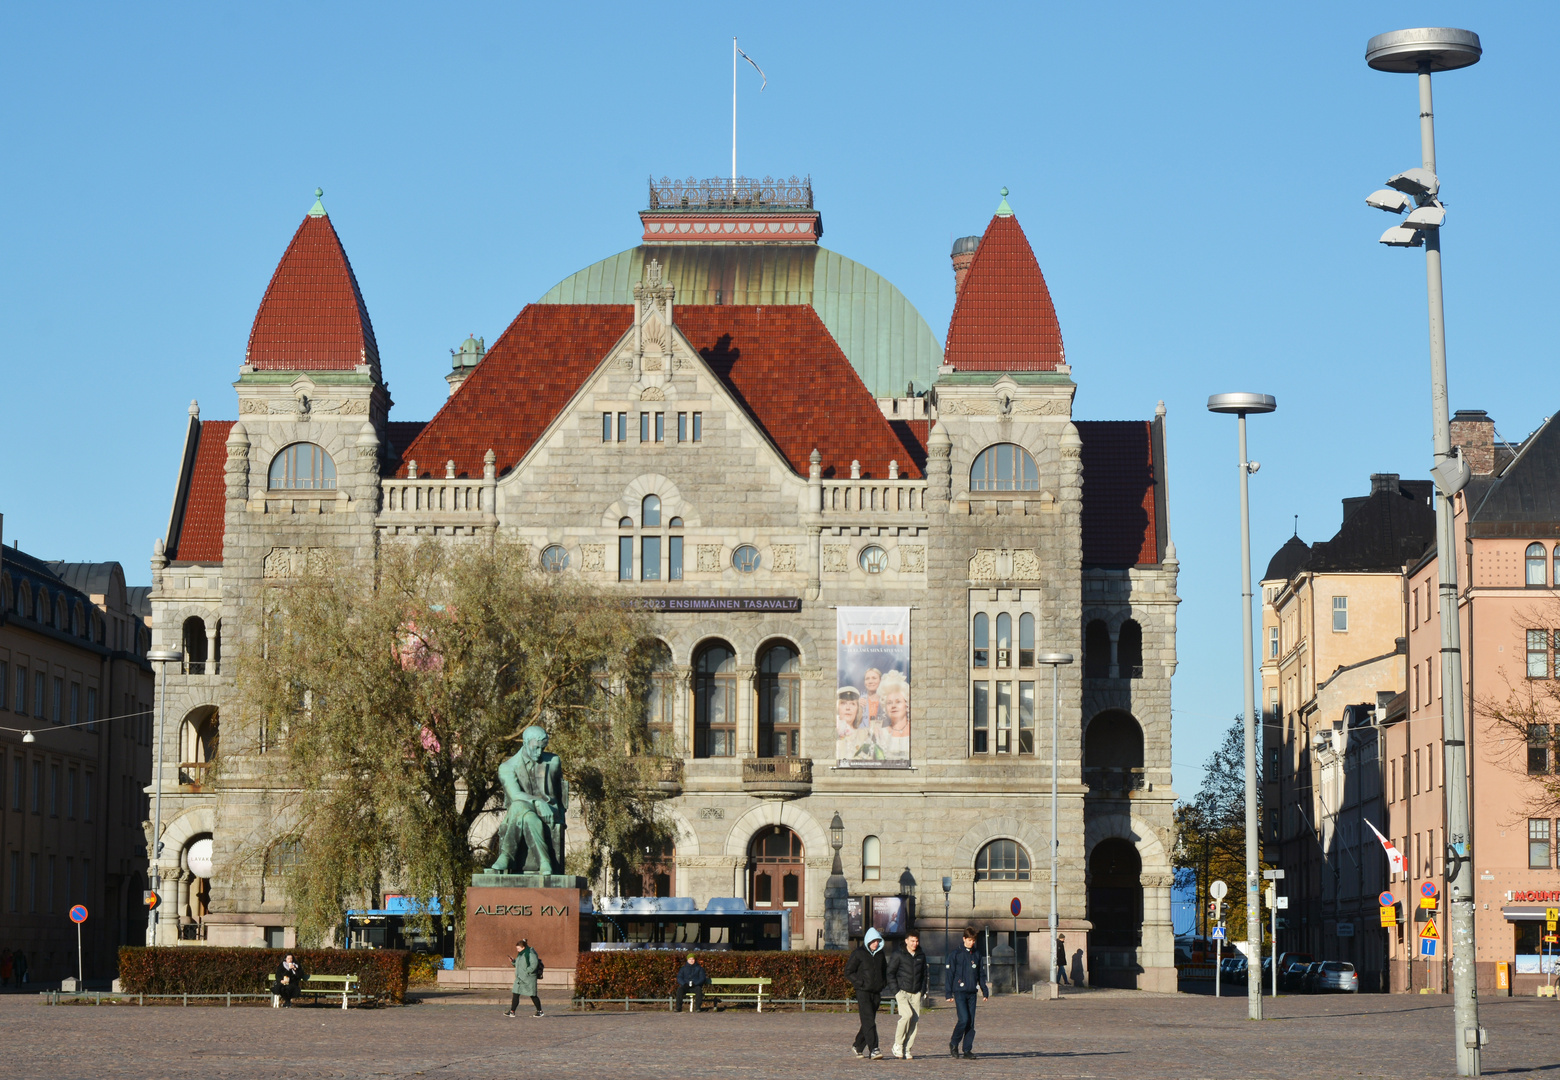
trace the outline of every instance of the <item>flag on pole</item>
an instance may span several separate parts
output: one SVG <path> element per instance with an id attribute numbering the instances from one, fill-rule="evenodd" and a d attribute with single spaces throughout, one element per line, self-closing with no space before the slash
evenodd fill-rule
<path id="1" fill-rule="evenodd" d="M 760 74 L 763 80 L 760 93 L 767 87 L 767 76 L 763 71 L 744 51 L 737 47 L 734 38 L 734 45 L 741 57 L 754 67 L 756 71 Z"/>
<path id="2" fill-rule="evenodd" d="M 1400 851 L 1367 820 L 1364 821 L 1377 837 L 1388 857 L 1392 872 L 1397 873 L 1406 873 L 1406 858 Z"/>

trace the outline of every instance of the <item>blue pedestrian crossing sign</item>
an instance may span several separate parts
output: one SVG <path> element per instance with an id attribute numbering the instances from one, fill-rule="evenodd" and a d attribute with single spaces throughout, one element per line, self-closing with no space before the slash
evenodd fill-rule
<path id="1" fill-rule="evenodd" d="M 1211 940 L 1218 941 L 1222 941 L 1226 940 L 1226 930 L 1224 926 L 1216 926 L 1212 929 Z"/>
<path id="2" fill-rule="evenodd" d="M 1438 940 L 1433 938 L 1420 938 L 1420 955 L 1424 957 L 1435 957 L 1437 953 Z"/>

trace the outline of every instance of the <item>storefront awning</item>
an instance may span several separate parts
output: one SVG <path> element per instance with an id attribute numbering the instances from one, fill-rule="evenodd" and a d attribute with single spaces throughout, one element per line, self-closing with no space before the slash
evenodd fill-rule
<path id="1" fill-rule="evenodd" d="M 1542 905 L 1530 905 L 1518 904 L 1502 906 L 1502 914 L 1509 921 L 1543 921 L 1546 916 L 1546 907 Z"/>

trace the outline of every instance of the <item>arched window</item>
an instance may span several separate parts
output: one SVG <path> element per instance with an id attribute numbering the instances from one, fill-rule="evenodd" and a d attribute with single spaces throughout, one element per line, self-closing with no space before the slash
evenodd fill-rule
<path id="1" fill-rule="evenodd" d="M 1135 620 L 1127 620 L 1121 627 L 1118 637 L 1117 651 L 1119 676 L 1123 678 L 1141 678 L 1143 674 L 1142 645 L 1142 633 L 1140 625 Z"/>
<path id="2" fill-rule="evenodd" d="M 1085 635 L 1084 677 L 1105 678 L 1110 676 L 1111 644 L 1108 629 L 1103 621 L 1095 620 L 1087 625 Z"/>
<path id="3" fill-rule="evenodd" d="M 1531 543 L 1526 549 L 1525 558 L 1525 584 L 1529 586 L 1542 586 L 1546 584 L 1548 579 L 1548 571 L 1544 546 L 1540 543 Z"/>
<path id="4" fill-rule="evenodd" d="M 66 598 L 61 596 L 56 599 L 53 619 L 51 625 L 62 630 L 69 630 L 69 618 Z"/>
<path id="5" fill-rule="evenodd" d="M 620 535 L 619 540 L 618 575 L 620 581 L 630 581 L 634 579 L 634 539 L 632 535 Z M 620 530 L 632 530 L 634 526 L 632 518 L 625 516 L 620 518 L 619 525 Z"/>
<path id="6" fill-rule="evenodd" d="M 1027 851 L 1014 840 L 999 839 L 991 842 L 980 849 L 975 862 L 976 881 L 1001 881 L 1030 880 L 1031 863 Z"/>
<path id="7" fill-rule="evenodd" d="M 789 642 L 777 642 L 765 649 L 760 657 L 759 678 L 758 757 L 800 756 L 800 677 L 798 671 L 799 653 Z"/>
<path id="8" fill-rule="evenodd" d="M 881 879 L 881 845 L 878 836 L 866 836 L 862 844 L 862 881 L 875 881 Z"/>
<path id="9" fill-rule="evenodd" d="M 654 640 L 648 644 L 650 655 L 650 674 L 647 687 L 646 716 L 653 747 L 658 753 L 670 755 L 675 753 L 675 726 L 676 678 L 671 651 L 662 641 Z"/>
<path id="10" fill-rule="evenodd" d="M 1011 443 L 1002 443 L 988 447 L 977 456 L 971 470 L 970 491 L 1031 491 L 1039 489 L 1037 468 L 1034 458 L 1023 448 Z"/>
<path id="11" fill-rule="evenodd" d="M 209 706 L 190 714 L 180 726 L 179 784 L 198 791 L 207 783 L 209 766 L 217 759 L 220 722 L 217 710 Z"/>
<path id="12" fill-rule="evenodd" d="M 1019 666 L 1023 668 L 1033 667 L 1035 659 L 1035 619 L 1033 613 L 1023 613 L 1020 617 L 1019 644 Z"/>
<path id="13" fill-rule="evenodd" d="M 984 613 L 978 613 L 974 616 L 972 632 L 973 666 L 977 668 L 985 668 L 989 666 L 989 617 Z"/>
<path id="14" fill-rule="evenodd" d="M 198 675 L 205 674 L 205 667 L 207 656 L 207 645 L 205 622 L 200 617 L 191 616 L 184 621 L 182 629 L 183 648 L 185 660 L 185 670 L 187 674 Z"/>
<path id="15" fill-rule="evenodd" d="M 1560 585 L 1560 544 L 1556 544 L 1553 552 L 1554 556 L 1553 564 L 1554 582 L 1555 585 Z"/>
<path id="16" fill-rule="evenodd" d="M 32 600 L 30 586 L 25 580 L 20 580 L 16 588 L 15 597 L 15 612 L 20 617 L 28 617 L 30 613 Z"/>
<path id="17" fill-rule="evenodd" d="M 877 545 L 870 545 L 862 549 L 859 558 L 859 564 L 863 570 L 870 574 L 881 574 L 888 566 L 888 557 L 885 550 Z"/>
<path id="18" fill-rule="evenodd" d="M 996 624 L 996 667 L 1005 668 L 1012 666 L 1012 622 L 1011 615 L 1004 613 L 997 615 Z"/>
<path id="19" fill-rule="evenodd" d="M 541 554 L 539 564 L 542 570 L 552 573 L 559 573 L 567 569 L 569 564 L 569 555 L 566 549 L 560 545 L 553 544 L 546 547 Z"/>
<path id="20" fill-rule="evenodd" d="M 799 837 L 788 827 L 777 825 L 763 828 L 754 837 L 749 847 L 750 906 L 759 909 L 790 909 L 792 928 L 802 925 L 804 917 L 805 877 L 804 849 Z"/>
<path id="21" fill-rule="evenodd" d="M 737 678 L 734 649 L 723 641 L 716 641 L 704 647 L 695 658 L 695 758 L 734 757 L 736 750 L 736 698 Z"/>
<path id="22" fill-rule="evenodd" d="M 313 443 L 301 442 L 287 446 L 273 458 L 268 475 L 269 489 L 330 490 L 336 489 L 336 468 L 330 455 L 321 447 Z"/>
<path id="23" fill-rule="evenodd" d="M 34 621 L 43 624 L 48 624 L 52 617 L 53 607 L 48 593 L 45 588 L 40 588 L 35 599 L 33 617 Z"/>
<path id="24" fill-rule="evenodd" d="M 642 511 L 641 520 L 643 528 L 659 528 L 661 524 L 661 501 L 657 495 L 651 494 L 645 496 L 642 501 Z"/>

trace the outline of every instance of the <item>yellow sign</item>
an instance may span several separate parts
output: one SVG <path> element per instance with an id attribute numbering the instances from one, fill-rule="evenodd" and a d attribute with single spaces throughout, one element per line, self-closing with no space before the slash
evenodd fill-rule
<path id="1" fill-rule="evenodd" d="M 1419 937 L 1425 939 L 1439 940 L 1440 936 L 1433 919 L 1428 919 L 1419 933 Z"/>
<path id="2" fill-rule="evenodd" d="M 1396 909 L 1392 907 L 1380 907 L 1380 925 L 1383 927 L 1393 927 L 1397 925 Z"/>
<path id="3" fill-rule="evenodd" d="M 1554 943 L 1560 942 L 1560 935 L 1550 933 L 1543 936 L 1544 942 L 1553 944 Z"/>
<path id="4" fill-rule="evenodd" d="M 1419 907 L 1423 909 L 1435 909 L 1437 905 L 1436 897 L 1421 897 L 1419 903 Z"/>

